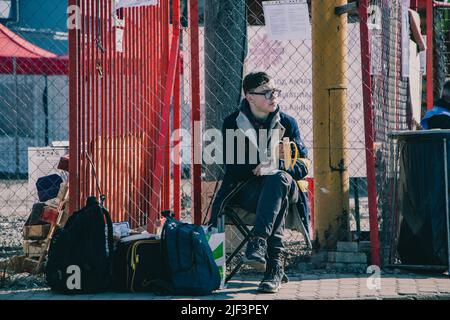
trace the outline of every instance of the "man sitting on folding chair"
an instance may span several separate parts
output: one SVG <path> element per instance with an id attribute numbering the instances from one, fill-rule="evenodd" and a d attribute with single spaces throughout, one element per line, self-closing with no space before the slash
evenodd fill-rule
<path id="1" fill-rule="evenodd" d="M 223 151 L 225 167 L 225 176 L 213 203 L 210 225 L 217 226 L 217 220 L 227 206 L 236 204 L 245 210 L 256 213 L 254 227 L 245 252 L 244 263 L 265 272 L 264 277 L 258 288 L 261 292 L 278 292 L 282 282 L 288 282 L 282 262 L 284 249 L 283 240 L 286 219 L 291 204 L 295 207 L 299 219 L 304 226 L 304 230 L 309 230 L 309 213 L 305 189 L 298 181 L 304 178 L 308 173 L 309 160 L 307 158 L 307 150 L 301 138 L 298 126 L 294 118 L 280 111 L 277 101 L 280 91 L 276 89 L 269 75 L 263 72 L 249 73 L 243 80 L 243 89 L 245 96 L 238 110 L 225 119 L 222 130 L 223 138 Z"/>

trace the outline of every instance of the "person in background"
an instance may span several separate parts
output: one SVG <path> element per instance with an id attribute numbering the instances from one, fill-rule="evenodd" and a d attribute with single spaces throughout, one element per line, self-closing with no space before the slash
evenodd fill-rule
<path id="1" fill-rule="evenodd" d="M 423 129 L 450 129 L 450 80 L 446 80 L 445 84 L 444 84 L 442 93 L 441 98 L 436 101 L 433 108 L 427 111 L 424 117 L 421 121 L 421 125 Z"/>

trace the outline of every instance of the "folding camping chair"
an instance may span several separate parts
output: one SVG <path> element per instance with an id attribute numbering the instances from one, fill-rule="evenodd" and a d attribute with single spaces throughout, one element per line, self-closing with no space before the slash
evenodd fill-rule
<path id="1" fill-rule="evenodd" d="M 233 259 L 239 254 L 241 250 L 248 242 L 251 236 L 251 230 L 249 227 L 254 225 L 254 221 L 256 216 L 255 212 L 250 212 L 238 206 L 229 204 L 225 207 L 218 218 L 217 225 L 219 232 L 225 232 L 225 225 L 230 225 L 235 227 L 243 237 L 243 238 L 233 251 L 228 256 L 226 259 L 226 266 L 230 266 Z M 308 249 L 312 249 L 312 245 L 309 234 L 304 224 L 299 217 L 296 204 L 289 205 L 289 212 L 285 222 L 286 229 L 290 229 L 299 231 L 303 235 Z M 237 264 L 237 265 L 232 268 L 230 273 L 226 276 L 225 283 L 226 283 L 239 271 L 243 264 L 242 257 Z"/>

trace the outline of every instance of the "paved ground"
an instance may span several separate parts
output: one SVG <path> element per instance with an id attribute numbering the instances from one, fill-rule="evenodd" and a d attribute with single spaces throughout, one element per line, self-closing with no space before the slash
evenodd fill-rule
<path id="1" fill-rule="evenodd" d="M 322 300 L 339 299 L 343 300 L 354 299 L 362 300 L 373 299 L 399 299 L 403 300 L 422 299 L 441 299 L 450 300 L 450 277 L 442 275 L 431 274 L 396 273 L 382 274 L 379 289 L 370 289 L 370 284 L 373 284 L 373 278 L 363 274 L 348 274 L 313 273 L 307 274 L 290 275 L 291 282 L 284 284 L 281 290 L 275 294 L 257 294 L 256 289 L 260 279 L 254 276 L 238 276 L 231 281 L 226 289 L 218 291 L 211 295 L 203 297 L 171 296 L 158 296 L 147 293 L 132 294 L 128 293 L 109 293 L 69 296 L 55 294 L 46 288 L 14 291 L 0 291 L 0 300 L 108 300 L 169 300 L 182 299 L 205 300 Z"/>

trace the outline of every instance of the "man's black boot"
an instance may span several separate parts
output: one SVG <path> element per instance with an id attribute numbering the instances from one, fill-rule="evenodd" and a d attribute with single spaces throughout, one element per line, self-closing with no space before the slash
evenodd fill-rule
<path id="1" fill-rule="evenodd" d="M 278 292 L 280 288 L 282 283 L 286 283 L 289 281 L 288 278 L 284 272 L 284 269 L 281 260 L 271 260 L 268 264 L 264 277 L 259 286 L 258 291 L 266 293 L 274 293 Z"/>
<path id="2" fill-rule="evenodd" d="M 248 242 L 244 258 L 243 259 L 243 263 L 251 266 L 259 271 L 264 271 L 266 267 L 266 261 L 265 257 L 267 248 L 267 241 L 263 238 L 257 237 L 253 237 Z"/>

